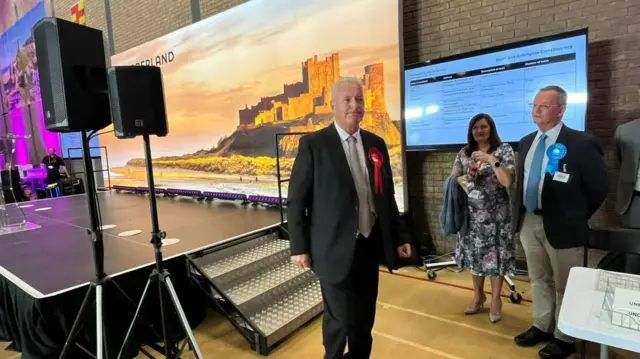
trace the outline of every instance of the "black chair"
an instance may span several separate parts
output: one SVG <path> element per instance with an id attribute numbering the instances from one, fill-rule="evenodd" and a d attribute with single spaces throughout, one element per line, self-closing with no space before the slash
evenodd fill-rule
<path id="1" fill-rule="evenodd" d="M 589 242 L 585 245 L 584 256 L 584 267 L 588 267 L 588 253 L 589 249 L 594 249 L 617 253 L 625 254 L 640 255 L 640 230 L 623 228 L 610 227 L 608 228 L 592 228 Z M 586 359 L 586 341 L 582 341 L 581 350 L 581 358 Z"/>

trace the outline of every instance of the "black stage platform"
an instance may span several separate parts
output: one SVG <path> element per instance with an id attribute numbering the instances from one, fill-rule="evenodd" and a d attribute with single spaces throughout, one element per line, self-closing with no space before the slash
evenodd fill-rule
<path id="1" fill-rule="evenodd" d="M 22 203 L 28 220 L 42 227 L 38 229 L 0 236 L 0 284 L 0 340 L 13 341 L 18 350 L 23 351 L 23 358 L 39 358 L 56 357 L 72 324 L 89 281 L 94 279 L 94 269 L 92 247 L 87 231 L 90 225 L 85 195 L 74 196 Z M 180 242 L 162 247 L 164 257 L 171 272 L 183 305 L 191 321 L 196 322 L 203 312 L 195 309 L 202 299 L 194 297 L 192 288 L 188 282 L 184 255 L 236 239 L 278 224 L 281 217 L 277 209 L 221 201 L 203 202 L 188 198 L 174 197 L 165 198 L 159 197 L 157 202 L 161 229 L 167 233 L 167 238 L 177 238 Z M 103 226 L 116 224 L 116 228 L 104 229 L 105 271 L 127 294 L 128 300 L 113 285 L 105 288 L 107 299 L 112 298 L 105 311 L 117 310 L 117 316 L 105 314 L 119 328 L 109 328 L 109 332 L 117 331 L 110 346 L 119 346 L 121 341 L 116 339 L 125 332 L 154 261 L 154 256 L 150 233 L 151 227 L 148 197 L 138 194 L 102 192 L 98 195 Z M 118 233 L 141 229 L 141 234 L 121 238 Z M 92 340 L 89 334 L 84 337 L 89 347 Z"/>

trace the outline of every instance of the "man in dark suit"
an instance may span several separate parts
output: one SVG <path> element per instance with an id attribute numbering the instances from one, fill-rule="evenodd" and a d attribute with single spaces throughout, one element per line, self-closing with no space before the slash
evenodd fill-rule
<path id="1" fill-rule="evenodd" d="M 620 162 L 620 173 L 618 181 L 616 200 L 616 210 L 621 216 L 622 227 L 633 229 L 640 229 L 640 118 L 626 123 L 617 127 L 615 134 L 617 148 L 618 158 Z M 640 274 L 640 255 L 636 254 L 625 254 L 623 258 L 625 262 L 625 273 Z"/>
<path id="2" fill-rule="evenodd" d="M 324 301 L 323 338 L 326 359 L 348 358 L 353 359 L 368 359 L 373 345 L 371 333 L 374 324 L 378 291 L 379 257 L 382 253 L 389 270 L 395 267 L 396 256 L 411 257 L 408 234 L 400 217 L 394 195 L 394 187 L 388 151 L 383 139 L 370 132 L 359 129 L 365 110 L 363 88 L 359 80 L 345 77 L 334 84 L 331 94 L 331 104 L 335 122 L 327 127 L 301 138 L 298 153 L 293 167 L 288 189 L 288 228 L 290 237 L 292 261 L 301 268 L 311 268 L 319 277 Z M 348 340 L 349 354 L 343 354 Z"/>
<path id="3" fill-rule="evenodd" d="M 521 139 L 519 146 L 517 189 L 514 201 L 515 207 L 513 212 L 514 230 L 520 232 L 520 238 L 526 257 L 533 297 L 533 327 L 514 338 L 519 346 L 534 346 L 541 342 L 551 342 L 538 352 L 541 358 L 566 358 L 576 351 L 573 338 L 567 336 L 557 329 L 557 320 L 570 268 L 583 265 L 584 255 L 583 248 L 590 235 L 589 219 L 599 208 L 607 195 L 609 183 L 603 152 L 592 135 L 568 128 L 562 122 L 567 103 L 567 92 L 558 86 L 548 86 L 539 91 L 532 105 L 532 116 L 539 130 Z"/>
<path id="4" fill-rule="evenodd" d="M 618 126 L 615 133 L 618 156 L 620 163 L 620 174 L 617 188 L 616 207 L 617 212 L 622 216 L 622 226 L 628 228 L 640 229 L 640 118 Z"/>

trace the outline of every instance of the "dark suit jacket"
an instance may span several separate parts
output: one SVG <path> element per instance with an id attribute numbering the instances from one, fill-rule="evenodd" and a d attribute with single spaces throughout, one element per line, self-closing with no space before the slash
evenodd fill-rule
<path id="1" fill-rule="evenodd" d="M 325 128 L 304 136 L 300 140 L 298 153 L 293 166 L 289 184 L 287 217 L 292 255 L 310 254 L 313 271 L 321 278 L 333 283 L 341 282 L 350 271 L 355 248 L 358 225 L 358 196 L 338 131 L 333 124 Z M 397 246 L 409 242 L 409 236 L 401 219 L 394 196 L 394 188 L 387 147 L 383 139 L 368 131 L 361 130 L 361 134 L 378 222 L 381 234 L 386 263 L 389 268 L 394 268 L 397 259 L 396 254 Z M 376 148 L 383 154 L 384 160 L 382 168 L 383 194 L 374 193 L 374 168 L 368 157 L 370 148 Z"/>
<path id="2" fill-rule="evenodd" d="M 584 245 L 589 237 L 590 228 L 588 222 L 591 217 L 599 208 L 606 197 L 609 189 L 609 179 L 602 149 L 591 134 L 571 129 L 563 125 L 556 142 L 566 145 L 567 153 L 565 157 L 559 161 L 559 170 L 563 172 L 566 165 L 566 171 L 570 176 L 568 183 L 553 180 L 553 176 L 546 173 L 544 179 L 542 195 L 542 213 L 545 233 L 550 244 L 553 248 L 560 249 L 579 247 Z M 525 211 L 523 200 L 524 168 L 525 158 L 535 139 L 537 132 L 533 132 L 520 140 L 517 167 L 517 182 L 514 201 L 513 222 L 513 231 L 520 231 L 524 217 Z"/>
<path id="3" fill-rule="evenodd" d="M 617 188 L 616 207 L 618 214 L 623 215 L 628 211 L 634 196 L 634 189 L 638 174 L 638 168 L 640 165 L 640 118 L 619 126 L 616 130 L 615 135 L 618 157 L 620 161 L 620 174 Z"/>

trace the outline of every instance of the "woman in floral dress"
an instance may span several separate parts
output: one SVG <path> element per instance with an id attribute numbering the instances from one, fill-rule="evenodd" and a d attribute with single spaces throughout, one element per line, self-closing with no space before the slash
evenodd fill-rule
<path id="1" fill-rule="evenodd" d="M 471 272 L 475 294 L 473 300 L 465 310 L 465 314 L 475 314 L 483 307 L 486 300 L 484 289 L 485 276 L 491 277 L 492 291 L 492 299 L 490 311 L 490 320 L 494 323 L 501 319 L 502 309 L 501 290 L 504 276 L 515 274 L 515 246 L 511 228 L 511 206 L 507 189 L 514 183 L 515 173 L 515 153 L 509 144 L 501 142 L 493 119 L 488 114 L 478 114 L 471 119 L 468 130 L 467 145 L 457 154 L 453 167 L 452 175 L 458 177 L 458 181 L 468 194 L 469 223 L 467 232 L 459 235 L 455 253 L 455 260 L 458 266 Z"/>

